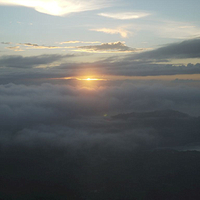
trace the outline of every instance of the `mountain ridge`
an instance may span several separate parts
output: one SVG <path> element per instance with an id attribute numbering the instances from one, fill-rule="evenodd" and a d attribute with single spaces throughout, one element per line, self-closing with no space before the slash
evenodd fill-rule
<path id="1" fill-rule="evenodd" d="M 164 110 L 158 110 L 147 112 L 137 112 L 125 113 L 121 113 L 110 117 L 115 120 L 116 119 L 122 119 L 126 120 L 131 118 L 131 119 L 135 118 L 136 119 L 155 118 L 190 118 L 191 116 L 185 113 L 179 111 L 168 109 Z"/>

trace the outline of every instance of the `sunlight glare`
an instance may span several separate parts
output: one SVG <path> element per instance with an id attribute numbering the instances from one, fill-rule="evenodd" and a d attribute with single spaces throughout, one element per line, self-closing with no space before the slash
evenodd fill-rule
<path id="1" fill-rule="evenodd" d="M 77 78 L 77 80 L 86 81 L 93 81 L 106 80 L 104 79 L 91 78 Z"/>

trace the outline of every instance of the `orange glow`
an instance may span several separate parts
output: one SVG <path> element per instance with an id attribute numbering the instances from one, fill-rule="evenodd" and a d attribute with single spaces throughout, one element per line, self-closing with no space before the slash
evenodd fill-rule
<path id="1" fill-rule="evenodd" d="M 92 78 L 76 78 L 77 80 L 86 81 L 94 81 L 107 80 L 105 79 Z"/>
<path id="2" fill-rule="evenodd" d="M 90 81 L 101 80 L 99 79 L 92 78 L 89 78 L 85 79 L 78 79 L 81 80 L 85 80 Z"/>
<path id="3" fill-rule="evenodd" d="M 78 77 L 64 77 L 60 78 L 49 78 L 52 79 L 61 79 L 72 80 L 87 81 L 99 81 L 104 80 L 102 81 L 107 81 L 108 79 L 93 78 L 89 78 L 81 77 L 82 78 Z"/>
<path id="4" fill-rule="evenodd" d="M 63 79 L 72 80 L 85 81 L 89 82 L 94 81 L 105 81 L 126 80 L 149 80 L 172 81 L 177 79 L 184 80 L 195 80 L 200 81 L 200 74 L 179 74 L 177 75 L 169 75 L 151 76 L 120 76 L 108 75 L 103 77 L 105 78 L 97 78 L 91 77 L 93 78 L 88 78 L 84 76 L 78 77 L 71 77 L 53 78 L 49 78 L 52 79 Z"/>

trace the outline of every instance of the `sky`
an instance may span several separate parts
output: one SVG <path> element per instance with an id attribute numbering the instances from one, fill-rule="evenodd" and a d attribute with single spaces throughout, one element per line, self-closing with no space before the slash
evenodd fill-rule
<path id="1" fill-rule="evenodd" d="M 105 199 L 120 200 L 128 200 L 139 199 L 143 200 L 170 199 L 199 199 L 200 181 L 199 177 L 200 157 L 200 125 L 200 14 L 199 10 L 200 4 L 199 0 L 171 0 L 167 1 L 159 0 L 101 0 L 56 0 L 0 0 L 0 156 L 2 163 L 0 167 L 0 176 L 2 180 L 0 186 L 0 199 L 22 200 L 27 199 L 33 200 L 44 199 L 100 200 Z"/>
<path id="2" fill-rule="evenodd" d="M 186 66 L 190 63 L 196 65 L 199 61 L 199 41 L 200 27 L 198 7 L 199 2 L 195 0 L 190 2 L 177 0 L 168 2 L 164 1 L 122 1 L 118 0 L 102 1 L 68 1 L 65 0 L 55 1 L 46 0 L 42 1 L 26 1 L 14 0 L 6 1 L 0 0 L 1 19 L 0 24 L 0 36 L 1 40 L 0 47 L 1 57 L 0 62 L 5 71 L 6 66 L 11 68 L 9 63 L 16 59 L 16 64 L 20 68 L 39 68 L 56 70 L 67 77 L 72 73 L 72 77 L 91 76 L 102 76 L 115 75 L 123 76 L 129 70 L 120 70 L 121 72 L 117 73 L 114 67 L 107 69 L 106 65 L 117 65 L 121 62 L 137 62 L 133 64 L 147 66 L 143 62 L 144 59 L 151 64 L 154 64 L 161 68 L 168 64 L 180 66 Z M 71 73 L 61 72 L 58 66 L 69 65 L 70 64 L 85 65 L 93 65 L 94 70 L 86 74 L 82 70 L 75 70 Z M 100 70 L 96 63 L 104 65 L 105 70 Z M 16 67 L 12 67 L 11 72 L 16 71 Z M 131 76 L 135 75 L 138 76 L 138 73 L 132 72 Z M 131 66 L 131 70 L 134 71 L 135 66 Z M 82 67 L 87 71 L 87 66 Z M 183 72 L 177 72 L 174 74 L 180 74 Z"/>

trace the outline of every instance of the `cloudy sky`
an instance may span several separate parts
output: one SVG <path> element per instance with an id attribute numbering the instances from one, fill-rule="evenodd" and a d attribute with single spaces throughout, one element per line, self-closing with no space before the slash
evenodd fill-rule
<path id="1" fill-rule="evenodd" d="M 200 25 L 198 8 L 199 2 L 195 0 L 189 2 L 177 0 L 173 1 L 131 1 L 112 0 L 99 2 L 95 0 L 85 1 L 75 1 L 61 0 L 57 1 L 45 0 L 30 1 L 10 0 L 8 1 L 0 0 L 0 11 L 1 15 L 0 28 L 0 36 L 1 40 L 0 47 L 1 56 L 0 59 L 2 74 L 21 73 L 17 68 L 32 70 L 29 74 L 39 68 L 45 69 L 51 69 L 54 78 L 65 77 L 81 78 L 83 75 L 86 79 L 90 76 L 99 80 L 103 76 L 109 79 L 108 75 L 114 76 L 155 75 L 164 75 L 191 74 L 187 77 L 193 79 L 192 74 L 198 74 L 198 66 L 195 65 L 199 62 Z M 191 62 L 191 69 L 185 67 Z M 46 78 L 49 78 L 49 74 L 46 74 Z M 194 79 L 200 79 L 196 75 Z M 178 69 L 180 67 L 185 69 Z M 10 69 L 9 73 L 6 71 Z"/>
<path id="2" fill-rule="evenodd" d="M 187 196 L 187 191 L 195 196 L 186 199 L 199 199 L 200 180 L 196 178 L 199 172 L 200 160 L 200 125 L 200 23 L 199 0 L 171 0 L 167 1 L 159 0 L 101 0 L 56 0 L 0 0 L 0 157 L 3 164 L 0 167 L 0 176 L 3 180 L 0 186 L 0 199 L 24 200 L 52 199 L 95 200 L 110 199 L 114 200 L 123 199 L 131 200 L 136 199 L 182 199 Z"/>

